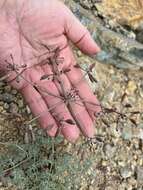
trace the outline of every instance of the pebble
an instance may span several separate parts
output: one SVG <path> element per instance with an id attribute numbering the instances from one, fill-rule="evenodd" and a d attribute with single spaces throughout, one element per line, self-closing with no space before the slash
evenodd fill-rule
<path id="1" fill-rule="evenodd" d="M 14 96 L 15 95 L 19 92 L 17 90 L 13 89 L 12 88 L 11 92 Z"/>
<path id="2" fill-rule="evenodd" d="M 0 187 L 4 186 L 3 185 L 2 181 L 1 183 L 0 181 Z"/>
<path id="3" fill-rule="evenodd" d="M 137 86 L 135 82 L 136 81 L 129 81 L 127 86 L 126 93 L 129 94 L 133 94 L 137 88 Z"/>
<path id="4" fill-rule="evenodd" d="M 3 107 L 0 106 L 0 113 L 3 111 Z"/>
<path id="5" fill-rule="evenodd" d="M 139 128 L 135 128 L 134 131 L 134 137 L 138 138 L 139 139 L 143 140 L 143 129 Z"/>
<path id="6" fill-rule="evenodd" d="M 136 38 L 139 42 L 143 43 L 143 31 L 141 31 L 137 33 Z"/>
<path id="7" fill-rule="evenodd" d="M 132 177 L 131 176 L 128 180 L 128 183 L 133 186 L 136 186 L 137 182 L 136 179 L 135 179 Z"/>
<path id="8" fill-rule="evenodd" d="M 143 98 L 143 90 L 141 90 L 139 91 L 141 98 Z"/>
<path id="9" fill-rule="evenodd" d="M 139 93 L 142 98 L 143 98 L 143 83 L 141 83 L 139 87 Z"/>
<path id="10" fill-rule="evenodd" d="M 104 148 L 105 153 L 108 158 L 111 158 L 115 155 L 116 151 L 116 147 L 109 145 L 111 144 L 106 144 Z"/>
<path id="11" fill-rule="evenodd" d="M 132 39 L 135 40 L 136 38 L 136 34 L 135 33 L 131 31 L 132 32 L 129 32 L 127 36 Z"/>
<path id="12" fill-rule="evenodd" d="M 9 109 L 9 104 L 8 103 L 4 103 L 4 109 L 7 109 L 5 110 Z"/>
<path id="13" fill-rule="evenodd" d="M 139 184 L 143 184 L 143 167 L 138 167 L 137 170 L 137 180 Z"/>
<path id="14" fill-rule="evenodd" d="M 8 93 L 5 93 L 0 96 L 0 100 L 7 103 L 11 103 L 13 100 L 13 96 L 12 95 Z"/>
<path id="15" fill-rule="evenodd" d="M 0 101 L 0 106 L 2 106 L 4 104 L 3 101 Z"/>
<path id="16" fill-rule="evenodd" d="M 24 106 L 24 104 L 23 99 L 22 99 L 18 100 L 17 104 L 18 102 L 18 107 L 21 108 L 25 107 Z"/>
<path id="17" fill-rule="evenodd" d="M 4 89 L 5 92 L 10 93 L 11 93 L 11 86 L 5 86 Z"/>
<path id="18" fill-rule="evenodd" d="M 17 113 L 18 112 L 18 108 L 17 104 L 13 103 L 11 103 L 10 106 L 9 111 L 12 113 Z"/>
<path id="19" fill-rule="evenodd" d="M 88 1 L 90 0 L 84 0 L 80 1 L 80 2 L 85 9 L 90 9 L 92 7 L 92 3 L 90 2 Z"/>
<path id="20" fill-rule="evenodd" d="M 131 177 L 132 173 L 132 170 L 127 166 L 125 167 L 120 169 L 120 173 L 123 178 L 126 179 L 126 178 Z"/>
<path id="21" fill-rule="evenodd" d="M 26 109 L 27 113 L 30 114 L 31 114 L 31 111 L 28 105 L 27 104 Z"/>
<path id="22" fill-rule="evenodd" d="M 113 123 L 110 128 L 109 131 L 110 129 L 110 135 L 111 135 L 116 138 L 117 141 L 118 139 L 121 135 L 121 131 L 116 129 L 116 123 Z"/>
<path id="23" fill-rule="evenodd" d="M 113 190 L 113 187 L 112 186 L 108 186 L 107 185 L 106 190 Z"/>
<path id="24" fill-rule="evenodd" d="M 143 123 L 139 123 L 141 124 L 138 124 L 138 128 L 139 128 L 143 129 Z"/>
<path id="25" fill-rule="evenodd" d="M 122 133 L 122 138 L 125 140 L 131 140 L 133 136 L 132 132 L 132 128 L 129 126 L 124 126 Z"/>

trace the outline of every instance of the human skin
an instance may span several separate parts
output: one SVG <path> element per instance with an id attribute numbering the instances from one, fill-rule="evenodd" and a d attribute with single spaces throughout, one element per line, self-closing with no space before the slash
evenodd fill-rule
<path id="1" fill-rule="evenodd" d="M 61 132 L 66 139 L 72 142 L 75 142 L 81 131 L 85 137 L 94 137 L 94 121 L 95 119 L 94 112 L 100 112 L 100 106 L 92 106 L 86 103 L 81 106 L 72 102 L 72 113 L 65 103 L 57 105 L 53 112 L 45 111 L 52 107 L 60 100 L 56 97 L 52 97 L 40 91 L 38 92 L 31 84 L 39 85 L 44 90 L 54 94 L 59 97 L 61 93 L 61 86 L 56 81 L 46 80 L 40 80 L 43 75 L 52 73 L 52 66 L 37 64 L 39 60 L 39 56 L 48 50 L 44 47 L 60 47 L 60 54 L 59 56 L 63 58 L 63 63 L 58 66 L 59 70 L 70 68 L 70 72 L 65 73 L 60 76 L 66 92 L 68 92 L 73 87 L 77 89 L 79 94 L 79 97 L 99 105 L 99 103 L 96 97 L 92 92 L 92 91 L 85 80 L 82 80 L 79 84 L 78 82 L 82 77 L 83 75 L 80 69 L 75 68 L 76 61 L 72 52 L 69 42 L 70 41 L 80 49 L 84 53 L 90 55 L 94 55 L 101 50 L 100 49 L 91 37 L 88 31 L 77 19 L 72 13 L 61 1 L 55 0 L 10 0 L 4 1 L 0 0 L 0 71 L 6 74 L 10 73 L 9 77 L 6 79 L 8 83 L 21 92 L 25 100 L 29 106 L 34 116 L 41 115 L 38 120 L 42 128 L 44 128 L 50 137 L 55 135 L 59 126 L 57 117 L 53 116 L 53 113 L 59 116 L 65 120 L 70 119 L 76 123 L 74 124 L 64 123 L 61 129 Z M 17 74 L 16 72 L 10 72 L 7 68 L 7 64 L 13 61 L 22 71 L 22 66 L 26 65 L 27 69 L 23 72 L 19 82 L 17 80 L 13 80 Z M 52 126 L 51 129 L 47 127 Z"/>

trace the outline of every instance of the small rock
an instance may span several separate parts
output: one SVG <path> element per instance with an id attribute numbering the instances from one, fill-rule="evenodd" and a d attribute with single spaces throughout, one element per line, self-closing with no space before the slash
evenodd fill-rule
<path id="1" fill-rule="evenodd" d="M 142 98 L 143 98 L 143 83 L 141 83 L 139 87 L 139 93 Z"/>
<path id="2" fill-rule="evenodd" d="M 12 89 L 11 93 L 14 95 L 16 95 L 18 93 L 17 90 L 13 89 Z"/>
<path id="3" fill-rule="evenodd" d="M 9 104 L 5 103 L 4 105 L 4 109 L 7 109 L 5 110 L 9 109 Z"/>
<path id="4" fill-rule="evenodd" d="M 3 107 L 0 107 L 0 114 L 3 110 Z"/>
<path id="5" fill-rule="evenodd" d="M 106 154 L 108 158 L 112 158 L 115 154 L 116 150 L 117 149 L 109 144 L 106 144 L 104 149 L 105 153 Z"/>
<path id="6" fill-rule="evenodd" d="M 129 94 L 133 94 L 137 88 L 137 86 L 135 82 L 133 81 L 129 81 L 127 86 L 126 93 Z"/>
<path id="7" fill-rule="evenodd" d="M 4 102 L 3 104 L 3 101 L 0 101 L 0 106 L 3 106 Z"/>
<path id="8" fill-rule="evenodd" d="M 138 183 L 142 184 L 143 182 L 143 167 L 138 167 L 137 170 L 137 179 Z"/>
<path id="9" fill-rule="evenodd" d="M 27 113 L 30 114 L 31 114 L 31 111 L 28 105 L 27 104 L 26 109 Z"/>
<path id="10" fill-rule="evenodd" d="M 113 190 L 113 187 L 112 186 L 108 186 L 107 185 L 106 190 Z"/>
<path id="11" fill-rule="evenodd" d="M 125 179 L 131 177 L 132 173 L 132 171 L 129 167 L 125 166 L 127 167 L 121 168 L 120 172 L 121 176 Z"/>
<path id="12" fill-rule="evenodd" d="M 76 52 L 78 57 L 82 57 L 82 55 L 81 51 L 78 51 Z"/>
<path id="13" fill-rule="evenodd" d="M 108 165 L 107 161 L 103 160 L 102 162 L 102 166 L 107 166 Z"/>
<path id="14" fill-rule="evenodd" d="M 8 93 L 11 92 L 11 86 L 5 86 L 4 89 L 4 91 Z"/>
<path id="15" fill-rule="evenodd" d="M 137 184 L 137 182 L 135 178 L 134 180 L 134 176 L 128 179 L 128 183 L 133 186 L 136 186 Z"/>
<path id="16" fill-rule="evenodd" d="M 87 0 L 83 0 L 80 2 L 85 9 L 90 9 L 92 6 L 91 2 L 90 2 Z"/>
<path id="17" fill-rule="evenodd" d="M 139 93 L 141 97 L 142 99 L 143 97 L 143 90 L 140 90 Z"/>
<path id="18" fill-rule="evenodd" d="M 21 99 L 22 100 L 18 100 L 18 106 L 19 108 L 23 108 L 24 104 L 23 100 Z"/>
<path id="19" fill-rule="evenodd" d="M 121 131 L 119 130 L 117 130 L 116 125 L 116 123 L 113 123 L 110 128 L 110 130 L 109 128 L 110 132 L 111 136 L 112 136 L 118 139 L 121 135 Z"/>
<path id="20" fill-rule="evenodd" d="M 136 37 L 137 41 L 140 41 L 138 42 L 143 43 L 143 31 L 141 31 L 137 33 Z"/>
<path id="21" fill-rule="evenodd" d="M 89 190 L 95 190 L 95 189 L 92 185 L 91 187 L 90 185 Z"/>
<path id="22" fill-rule="evenodd" d="M 18 112 L 18 108 L 17 104 L 13 103 L 11 103 L 10 106 L 9 111 L 12 113 L 17 113 Z"/>
<path id="23" fill-rule="evenodd" d="M 0 96 L 0 100 L 6 102 L 7 103 L 11 103 L 13 100 L 13 96 L 12 95 L 8 93 L 5 93 Z"/>
<path id="24" fill-rule="evenodd" d="M 0 187 L 4 186 L 3 185 L 1 181 L 0 183 Z"/>
<path id="25" fill-rule="evenodd" d="M 133 136 L 132 132 L 132 128 L 129 126 L 127 126 L 123 128 L 122 134 L 122 138 L 125 140 L 131 140 Z"/>
<path id="26" fill-rule="evenodd" d="M 139 123 L 141 124 L 138 124 L 138 128 L 139 128 L 143 129 L 143 123 Z"/>
<path id="27" fill-rule="evenodd" d="M 136 38 L 136 34 L 132 31 L 130 31 L 127 36 L 132 39 L 135 40 Z"/>
<path id="28" fill-rule="evenodd" d="M 133 136 L 136 138 L 141 139 L 143 140 L 143 129 L 139 128 L 134 128 L 133 132 L 134 132 Z"/>

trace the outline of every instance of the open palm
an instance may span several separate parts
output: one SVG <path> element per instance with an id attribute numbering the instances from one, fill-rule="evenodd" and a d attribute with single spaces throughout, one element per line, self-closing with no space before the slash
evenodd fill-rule
<path id="1" fill-rule="evenodd" d="M 12 86 L 20 91 L 31 109 L 33 114 L 38 120 L 40 124 L 47 132 L 51 136 L 55 136 L 59 128 L 61 128 L 61 133 L 70 141 L 75 141 L 78 137 L 81 130 L 84 135 L 90 137 L 94 136 L 94 129 L 93 122 L 95 118 L 95 112 L 100 112 L 100 106 L 94 106 L 85 102 L 92 102 L 96 104 L 99 104 L 97 100 L 85 80 L 81 80 L 83 75 L 80 69 L 75 68 L 76 63 L 72 52 L 68 42 L 70 40 L 83 52 L 90 55 L 96 54 L 100 49 L 92 39 L 86 28 L 80 23 L 66 6 L 59 1 L 55 0 L 8 0 L 3 3 L 1 8 L 0 17 L 0 70 L 6 73 L 9 73 L 7 80 Z M 69 104 L 61 98 L 65 95 L 78 98 L 77 103 L 71 100 Z M 56 68 L 53 66 L 53 62 L 46 64 L 50 59 L 56 57 L 57 65 L 56 63 Z M 60 73 L 58 80 L 54 80 L 55 73 L 55 69 Z M 45 78 L 45 81 L 40 79 Z"/>

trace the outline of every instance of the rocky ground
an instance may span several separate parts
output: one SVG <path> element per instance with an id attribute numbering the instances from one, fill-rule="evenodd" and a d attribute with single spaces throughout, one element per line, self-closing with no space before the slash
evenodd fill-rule
<path id="1" fill-rule="evenodd" d="M 98 99 L 101 101 L 102 105 L 108 108 L 116 108 L 119 112 L 128 114 L 126 118 L 117 122 L 118 114 L 112 113 L 105 115 L 98 119 L 95 126 L 96 130 L 96 135 L 101 137 L 100 142 L 95 141 L 90 141 L 88 151 L 84 154 L 91 155 L 97 155 L 89 173 L 95 173 L 95 175 L 91 175 L 89 179 L 84 179 L 84 176 L 77 189 L 84 190 L 143 190 L 143 71 L 141 70 L 137 71 L 123 70 L 118 69 L 111 65 L 103 65 L 88 57 L 83 55 L 80 51 L 76 51 L 77 59 L 77 63 L 86 64 L 96 63 L 94 75 L 98 82 L 94 85 L 90 84 L 97 95 Z M 3 113 L 0 119 L 0 141 L 5 142 L 9 142 L 22 141 L 22 136 L 17 132 L 22 120 L 28 117 L 32 117 L 29 109 L 18 92 L 0 81 L 0 112 Z M 136 28 L 141 25 L 143 15 L 141 11 L 142 1 L 131 1 L 115 0 L 109 1 L 105 1 L 97 6 L 98 10 L 103 14 L 112 18 L 114 18 L 121 23 L 127 24 L 132 28 Z M 80 2 L 84 7 L 94 13 L 96 1 L 86 0 Z M 19 114 L 20 118 L 15 121 L 9 119 L 7 113 Z M 65 146 L 68 152 L 75 152 L 75 146 L 65 142 Z M 3 188 L 0 182 L 0 190 L 12 189 L 12 185 L 8 188 Z M 78 144 L 83 143 L 84 140 L 80 139 Z M 3 153 L 3 146 L 0 146 L 1 153 Z M 129 114 L 132 112 L 136 113 L 138 114 Z M 126 7 L 130 7 L 130 9 L 126 9 Z"/>

